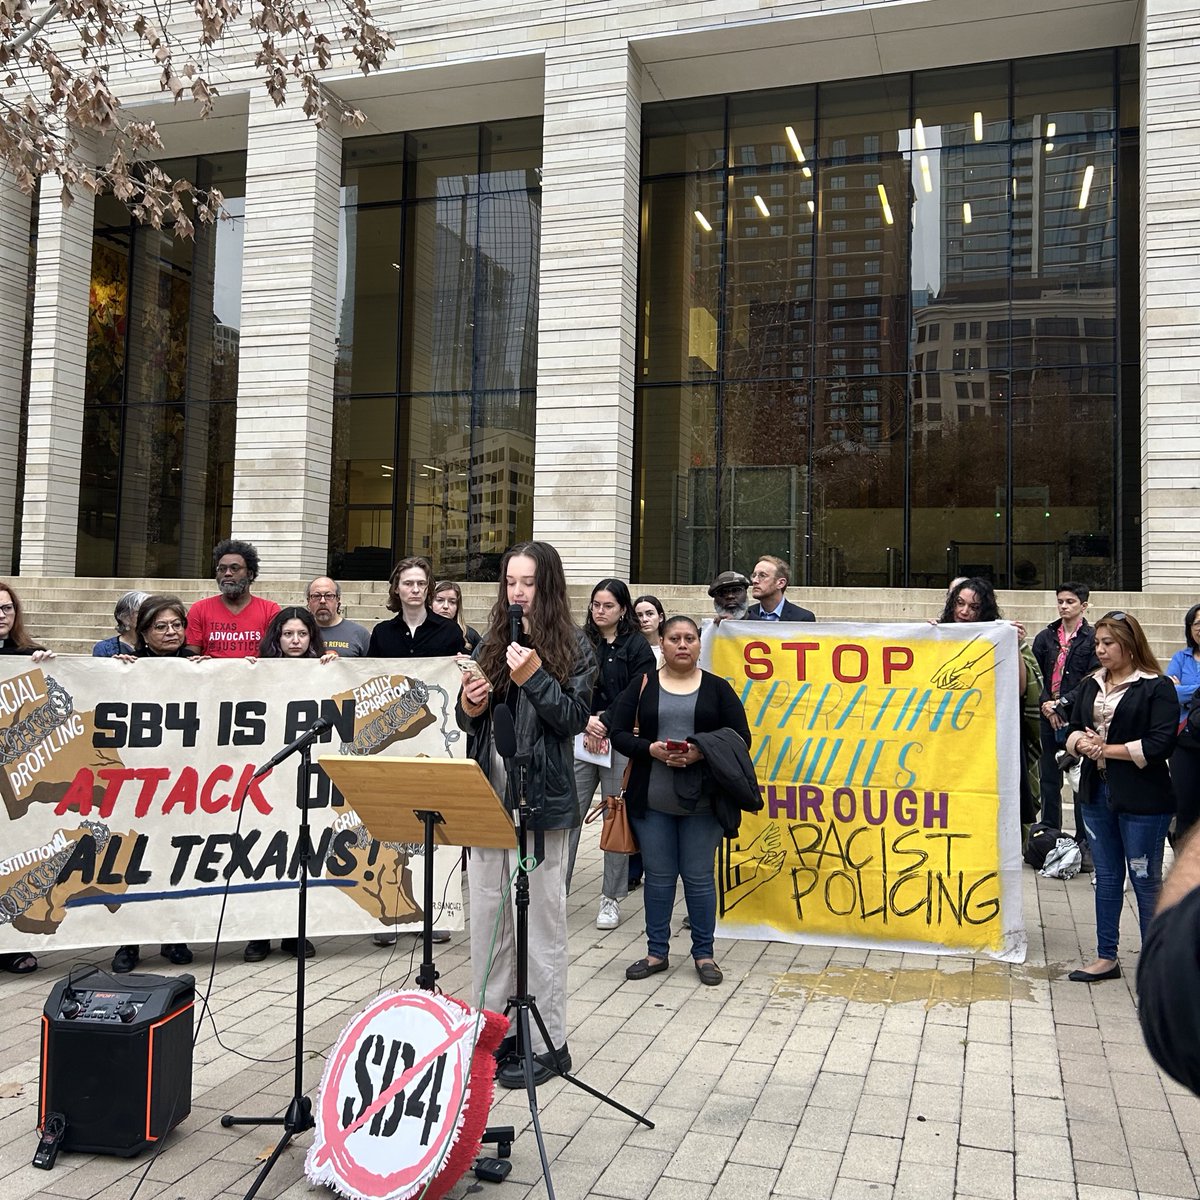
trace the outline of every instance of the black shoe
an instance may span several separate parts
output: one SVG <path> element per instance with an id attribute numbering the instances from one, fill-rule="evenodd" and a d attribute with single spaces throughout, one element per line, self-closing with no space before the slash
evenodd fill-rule
<path id="1" fill-rule="evenodd" d="M 1090 984 L 1120 978 L 1122 974 L 1119 962 L 1106 971 L 1093 973 L 1080 969 L 1071 972 L 1068 976 L 1069 981 L 1086 983 Z"/>
<path id="2" fill-rule="evenodd" d="M 294 957 L 297 957 L 297 939 L 293 938 L 288 938 L 280 940 L 281 951 Z M 306 938 L 304 945 L 304 957 L 307 959 L 313 958 L 316 952 L 315 947 L 311 941 Z"/>
<path id="3" fill-rule="evenodd" d="M 643 880 L 641 876 L 628 879 L 628 890 L 632 891 L 642 886 Z"/>
<path id="4" fill-rule="evenodd" d="M 165 958 L 174 965 L 187 965 L 193 961 L 193 954 L 189 946 L 185 943 L 173 943 L 171 944 L 163 944 L 160 949 L 161 956 Z"/>
<path id="5" fill-rule="evenodd" d="M 138 965 L 140 954 L 140 947 L 136 945 L 126 945 L 118 948 L 112 960 L 111 971 L 116 974 L 123 974 L 131 972 Z"/>
<path id="6" fill-rule="evenodd" d="M 494 1052 L 494 1056 L 498 1066 L 515 1057 L 517 1048 L 517 1038 L 513 1035 L 508 1035 L 503 1038 L 500 1044 Z"/>
<path id="7" fill-rule="evenodd" d="M 657 963 L 651 963 L 647 957 L 630 964 L 625 973 L 628 980 L 642 980 L 654 974 L 667 970 L 669 966 L 669 958 L 665 957 Z"/>
<path id="8" fill-rule="evenodd" d="M 558 1051 L 550 1051 L 534 1056 L 533 1075 L 534 1086 L 539 1086 L 558 1074 L 569 1073 L 572 1068 L 572 1060 L 568 1047 L 565 1043 Z M 525 1084 L 525 1079 L 523 1062 L 515 1054 L 500 1066 L 497 1072 L 497 1081 L 503 1086 L 510 1089 L 523 1088 Z"/>
<path id="9" fill-rule="evenodd" d="M 254 940 L 247 943 L 243 954 L 244 962 L 260 962 L 270 955 L 272 948 L 269 940 Z"/>

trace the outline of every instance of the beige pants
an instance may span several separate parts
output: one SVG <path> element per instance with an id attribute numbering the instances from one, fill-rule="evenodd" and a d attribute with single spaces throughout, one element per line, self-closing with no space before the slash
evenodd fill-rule
<path id="1" fill-rule="evenodd" d="M 565 878 L 569 830 L 544 832 L 544 861 L 529 873 L 528 952 L 528 986 L 554 1045 L 547 1048 L 533 1019 L 530 1023 L 534 1053 L 561 1048 L 566 1042 L 567 966 L 568 962 Z M 494 1012 L 503 1013 L 516 988 L 515 881 L 501 911 L 501 898 L 516 870 L 517 850 L 471 849 L 468 864 L 473 991 L 471 1002 Z M 531 857 L 534 852 L 535 833 L 527 833 L 527 848 Z M 490 974 L 488 970 L 489 951 L 492 957 Z"/>

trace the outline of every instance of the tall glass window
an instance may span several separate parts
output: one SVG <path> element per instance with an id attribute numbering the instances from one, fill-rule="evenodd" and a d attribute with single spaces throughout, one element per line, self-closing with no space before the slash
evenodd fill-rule
<path id="1" fill-rule="evenodd" d="M 430 556 L 439 574 L 461 579 L 493 579 L 506 546 L 531 535 L 540 225 L 541 119 L 508 121 L 346 141 L 344 155 L 338 350 L 330 524 L 330 572 L 340 578 L 385 578 L 395 559 L 411 552 Z"/>
<path id="2" fill-rule="evenodd" d="M 1138 587 L 1137 521 L 1138 329 L 1136 285 L 1137 129 L 1124 127 L 1121 114 L 1136 114 L 1136 56 L 1121 49 L 645 106 L 643 128 L 634 575 L 647 581 L 700 582 L 771 552 L 791 561 L 796 583 L 831 586 L 940 586 L 950 574 L 983 574 L 1005 587 L 1051 587 L 1064 576 L 1106 587 Z"/>
<path id="3" fill-rule="evenodd" d="M 241 295 L 245 154 L 237 153 L 166 164 L 167 170 L 223 191 L 227 218 L 214 225 L 197 225 L 194 239 L 179 240 L 169 231 L 133 224 L 125 207 L 108 195 L 96 201 L 87 351 L 83 458 L 76 563 L 77 574 L 149 577 L 208 575 L 211 546 L 230 532 Z"/>

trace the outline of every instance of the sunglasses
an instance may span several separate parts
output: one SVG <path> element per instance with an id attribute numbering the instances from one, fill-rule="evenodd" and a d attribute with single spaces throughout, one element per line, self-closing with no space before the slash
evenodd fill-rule
<path id="1" fill-rule="evenodd" d="M 1102 620 L 1113 620 L 1127 623 L 1128 619 L 1128 615 L 1124 611 L 1114 610 L 1105 614 Z"/>

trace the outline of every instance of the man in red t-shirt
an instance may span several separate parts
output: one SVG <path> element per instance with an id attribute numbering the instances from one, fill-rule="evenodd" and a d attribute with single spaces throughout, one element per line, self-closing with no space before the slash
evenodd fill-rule
<path id="1" fill-rule="evenodd" d="M 257 656 L 262 636 L 280 608 L 277 603 L 252 595 L 250 588 L 259 571 L 259 559 L 255 547 L 249 542 L 227 539 L 216 545 L 213 554 L 215 575 L 220 593 L 194 603 L 188 612 L 187 643 L 196 653 L 215 658 L 241 658 Z"/>

